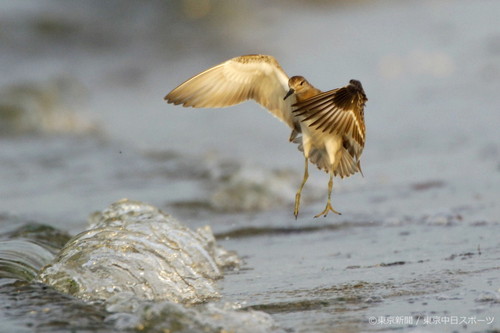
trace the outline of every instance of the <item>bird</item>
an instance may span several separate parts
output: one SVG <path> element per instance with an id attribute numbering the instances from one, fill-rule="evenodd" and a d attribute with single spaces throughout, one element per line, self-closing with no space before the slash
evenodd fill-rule
<path id="1" fill-rule="evenodd" d="M 235 57 L 212 67 L 190 78 L 168 93 L 164 98 L 166 102 L 185 107 L 204 108 L 222 108 L 232 106 L 248 100 L 254 100 L 292 129 L 289 141 L 297 144 L 305 159 L 303 178 L 295 197 L 294 210 L 295 220 L 298 217 L 302 191 L 309 176 L 308 169 L 309 162 L 329 174 L 326 208 L 314 217 L 327 216 L 329 212 L 342 215 L 331 206 L 331 196 L 334 176 L 344 178 L 359 172 L 362 176 L 360 159 L 365 143 L 365 132 L 364 109 L 367 98 L 360 81 L 352 79 L 346 86 L 323 92 L 312 85 L 302 76 L 289 77 L 273 56 L 258 54 L 251 54 Z"/>

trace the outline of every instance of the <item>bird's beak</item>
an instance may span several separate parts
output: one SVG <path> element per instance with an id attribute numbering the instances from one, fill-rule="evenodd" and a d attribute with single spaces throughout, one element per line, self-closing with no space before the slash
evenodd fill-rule
<path id="1" fill-rule="evenodd" d="M 292 88 L 290 88 L 290 89 L 287 93 L 283 99 L 284 100 L 285 100 L 296 91 Z"/>

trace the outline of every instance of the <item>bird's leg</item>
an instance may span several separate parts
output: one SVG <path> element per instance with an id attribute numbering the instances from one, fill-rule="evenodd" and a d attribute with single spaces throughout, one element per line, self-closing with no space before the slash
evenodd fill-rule
<path id="1" fill-rule="evenodd" d="M 331 205 L 331 195 L 333 184 L 333 172 L 330 172 L 330 178 L 328 184 L 328 198 L 326 206 L 324 210 L 320 213 L 314 216 L 316 218 L 322 215 L 325 217 L 328 215 L 329 211 L 331 211 L 336 214 L 341 215 L 341 213 L 333 209 L 333 208 Z"/>
<path id="2" fill-rule="evenodd" d="M 294 211 L 294 215 L 297 220 L 298 212 L 299 214 L 300 199 L 302 190 L 308 178 L 308 159 L 306 156 L 305 161 L 305 163 L 303 180 L 296 194 Z"/>

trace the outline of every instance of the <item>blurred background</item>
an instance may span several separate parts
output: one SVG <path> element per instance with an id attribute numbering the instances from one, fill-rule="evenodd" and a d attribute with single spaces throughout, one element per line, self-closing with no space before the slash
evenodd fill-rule
<path id="1" fill-rule="evenodd" d="M 498 236 L 500 221 L 500 30 L 498 1 L 378 0 L 329 1 L 159 0 L 1 0 L 0 9 L 0 229 L 4 239 L 7 231 L 32 221 L 74 234 L 86 229 L 88 215 L 123 197 L 143 201 L 165 210 L 192 227 L 210 224 L 225 246 L 245 258 L 245 269 L 221 281 L 223 299 L 270 312 L 280 325 L 305 332 L 329 332 L 333 324 L 354 332 L 382 329 L 366 323 L 370 315 L 461 314 L 491 315 L 498 310 Z M 293 219 L 293 200 L 303 173 L 303 156 L 288 140 L 290 130 L 253 101 L 226 109 L 188 109 L 164 103 L 163 96 L 191 76 L 233 57 L 254 52 L 275 56 L 289 76 L 302 75 L 322 91 L 346 85 L 350 79 L 361 80 L 369 100 L 365 109 L 367 141 L 361 161 L 365 173 L 334 182 L 333 206 L 344 214 L 317 220 L 311 218 L 324 208 L 328 175 L 314 169 L 304 190 L 300 218 Z M 24 311 L 3 291 L 0 297 L 6 297 L 24 326 Z M 455 328 L 441 325 L 435 327 L 440 333 Z"/>
<path id="2" fill-rule="evenodd" d="M 24 1 L 2 1 L 0 5 L 0 92 L 0 126 L 2 137 L 1 212 L 40 217 L 77 224 L 88 212 L 122 196 L 135 197 L 160 205 L 175 199 L 168 188 L 151 190 L 151 181 L 141 191 L 130 177 L 155 171 L 145 170 L 149 159 L 138 161 L 137 152 L 154 152 L 157 159 L 165 152 L 205 158 L 211 155 L 270 168 L 285 168 L 298 174 L 292 181 L 292 189 L 299 183 L 302 171 L 302 155 L 287 140 L 290 130 L 253 102 L 222 110 L 183 109 L 163 102 L 165 94 L 190 77 L 216 64 L 241 54 L 260 53 L 274 55 L 289 75 L 303 75 L 319 88 L 325 90 L 343 86 L 352 78 L 362 81 L 369 99 L 366 108 L 367 142 L 362 161 L 365 178 L 357 175 L 339 183 L 338 188 L 368 186 L 375 189 L 388 184 L 431 182 L 446 183 L 448 177 L 460 182 L 468 178 L 466 202 L 499 178 L 498 94 L 500 82 L 500 33 L 496 15 L 499 5 L 494 1 L 469 2 L 465 1 L 225 1 L 221 0 L 145 1 L 87 1 L 28 0 Z M 323 194 L 327 176 L 319 172 L 312 175 L 311 185 Z M 98 138 L 114 148 L 104 149 L 89 138 Z M 396 205 L 379 209 L 384 214 L 397 210 Z M 449 201 L 440 206 L 460 205 Z M 134 180 L 144 185 L 144 178 Z"/>

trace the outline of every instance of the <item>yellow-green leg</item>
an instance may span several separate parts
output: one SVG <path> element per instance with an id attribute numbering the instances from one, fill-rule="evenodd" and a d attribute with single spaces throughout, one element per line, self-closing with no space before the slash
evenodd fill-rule
<path id="1" fill-rule="evenodd" d="M 299 214 L 300 201 L 301 193 L 304 186 L 308 178 L 308 159 L 306 156 L 305 161 L 305 163 L 303 180 L 296 194 L 294 211 L 294 215 L 297 220 L 298 212 Z"/>
<path id="2" fill-rule="evenodd" d="M 314 216 L 316 218 L 322 215 L 325 217 L 327 216 L 330 211 L 331 211 L 336 214 L 341 215 L 341 213 L 333 209 L 333 208 L 331 205 L 331 194 L 333 186 L 333 172 L 330 172 L 330 178 L 328 184 L 328 198 L 326 206 L 324 210 L 320 213 Z"/>

